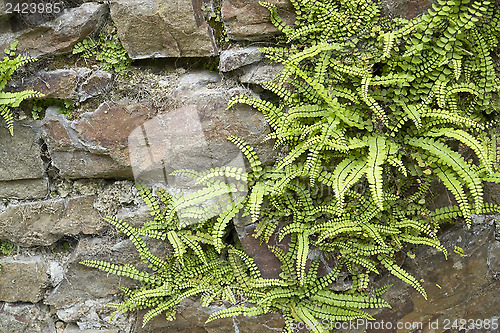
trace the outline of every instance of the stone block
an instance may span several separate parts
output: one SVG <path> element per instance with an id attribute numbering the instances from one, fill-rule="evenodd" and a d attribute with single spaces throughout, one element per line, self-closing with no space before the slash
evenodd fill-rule
<path id="1" fill-rule="evenodd" d="M 47 306 L 40 304 L 18 303 L 6 303 L 0 302 L 0 328 L 2 332 L 9 333 L 33 333 L 37 332 L 44 333 L 56 333 L 56 329 Z"/>
<path id="2" fill-rule="evenodd" d="M 270 22 L 270 11 L 259 4 L 259 0 L 223 0 L 221 9 L 223 21 L 229 38 L 233 40 L 263 40 L 279 33 L 278 29 Z M 278 6 L 278 13 L 287 24 L 294 24 L 295 16 L 294 10 L 291 4 L 288 0 L 271 0 L 267 2 Z"/>
<path id="3" fill-rule="evenodd" d="M 236 49 L 231 49 L 225 50 L 221 52 L 220 57 L 219 70 L 222 72 L 228 72 L 259 61 L 264 57 L 257 47 L 248 47 L 250 48 Z"/>
<path id="4" fill-rule="evenodd" d="M 136 59 L 167 57 L 200 57 L 217 55 L 218 51 L 215 43 L 214 34 L 212 30 L 203 18 L 201 7 L 202 1 L 180 0 L 171 1 L 149 0 L 111 0 L 110 5 L 111 18 L 116 24 L 121 42 L 131 58 Z"/>
<path id="5" fill-rule="evenodd" d="M 41 256 L 35 257 L 26 257 L 16 258 L 8 257 L 0 258 L 1 271 L 0 278 L 0 301 L 7 302 L 25 302 L 36 303 L 42 299 L 44 295 L 44 289 L 47 285 L 49 281 L 48 277 L 46 264 Z"/>
<path id="6" fill-rule="evenodd" d="M 128 137 L 132 130 L 139 126 L 157 112 L 147 102 L 133 103 L 126 100 L 115 102 L 106 102 L 100 105 L 96 111 L 83 114 L 81 118 L 73 121 L 69 121 L 61 115 L 57 115 L 54 110 L 49 110 L 43 126 L 43 133 L 53 163 L 59 170 L 61 176 L 69 178 L 97 178 L 116 177 L 131 178 L 132 172 L 129 158 L 128 143 Z"/>
<path id="7" fill-rule="evenodd" d="M 81 234 L 97 234 L 101 232 L 106 228 L 107 224 L 93 207 L 93 199 L 92 195 L 72 198 L 49 200 L 12 205 L 7 207 L 5 211 L 0 214 L 0 239 L 7 239 L 21 246 L 37 246 L 41 245 L 46 246 L 54 243 L 66 235 L 74 236 Z"/>
<path id="8" fill-rule="evenodd" d="M 3 124 L 0 127 L 0 181 L 5 181 L 29 179 L 38 179 L 44 177 L 44 166 L 41 157 L 41 150 L 39 142 L 40 134 L 40 123 L 37 121 L 24 120 L 14 122 L 14 136 L 11 136 L 9 132 Z"/>

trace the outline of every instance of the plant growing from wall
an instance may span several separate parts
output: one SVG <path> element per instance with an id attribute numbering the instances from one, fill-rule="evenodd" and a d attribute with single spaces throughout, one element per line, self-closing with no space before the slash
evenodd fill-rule
<path id="1" fill-rule="evenodd" d="M 271 20 L 283 33 L 287 46 L 263 48 L 262 52 L 272 60 L 284 65 L 283 71 L 263 86 L 277 96 L 276 102 L 238 95 L 228 104 L 245 103 L 263 112 L 273 131 L 267 138 L 288 149 L 286 156 L 271 166 L 263 167 L 253 149 L 240 139 L 230 137 L 248 159 L 251 171 L 221 166 L 200 174 L 191 170 L 179 170 L 174 174 L 190 177 L 205 187 L 189 195 L 169 195 L 159 191 L 159 201 L 144 187 L 139 188 L 155 219 L 137 230 L 115 219 L 108 219 L 130 237 L 154 273 L 144 273 L 130 266 L 120 266 L 98 261 L 83 261 L 87 265 L 143 281 L 143 287 L 125 292 L 130 298 L 114 306 L 120 311 L 148 308 L 145 322 L 164 311 L 173 319 L 175 306 L 182 298 L 199 294 L 204 306 L 215 300 L 246 303 L 214 313 L 208 320 L 241 314 L 250 316 L 270 312 L 280 312 L 286 320 L 285 332 L 292 332 L 295 321 L 306 323 L 313 332 L 327 332 L 319 324 L 323 319 L 334 321 L 370 317 L 360 309 L 388 306 L 383 300 L 368 297 L 369 276 L 384 269 L 412 286 L 426 298 L 426 293 L 419 281 L 396 263 L 395 255 L 414 245 L 429 245 L 446 254 L 446 250 L 437 237 L 440 224 L 461 215 L 470 226 L 472 213 L 499 211 L 498 207 L 483 202 L 483 182 L 500 182 L 497 163 L 499 154 L 495 130 L 499 120 L 499 69 L 490 56 L 499 38 L 494 32 L 500 30 L 499 6 L 488 0 L 440 0 L 426 14 L 411 20 L 382 18 L 377 2 L 369 0 L 291 0 L 297 14 L 295 27 L 288 26 L 281 21 L 273 4 L 261 3 L 271 11 Z M 242 212 L 256 224 L 255 236 L 265 243 L 276 232 L 281 242 L 289 234 L 288 251 L 270 247 L 283 264 L 280 279 L 262 279 L 259 270 L 238 243 L 229 243 L 225 238 L 233 218 Z M 424 205 L 431 197 L 430 190 L 435 182 L 441 182 L 455 198 L 457 205 L 432 211 Z M 150 253 L 140 235 L 168 240 L 173 255 L 164 262 Z M 335 260 L 335 267 L 323 276 L 317 276 L 319 261 L 307 262 L 312 247 Z M 342 270 L 352 275 L 353 287 L 345 292 L 335 292 L 329 288 Z M 203 221 L 195 225 L 181 224 L 189 217 Z M 199 208 L 210 197 L 212 204 Z M 374 291 L 372 295 L 381 296 L 383 289 Z M 334 195 L 323 195 L 325 188 Z M 233 201 L 223 199 L 229 197 L 241 198 Z"/>
<path id="2" fill-rule="evenodd" d="M 105 71 L 109 71 L 113 70 L 117 73 L 123 74 L 129 69 L 132 61 L 128 55 L 121 42 L 119 39 L 116 27 L 114 24 L 111 28 L 109 33 L 101 32 L 96 40 L 90 37 L 85 38 L 83 41 L 76 44 L 73 49 L 73 54 L 79 54 L 81 57 L 86 59 L 93 58 L 101 63 Z"/>
<path id="3" fill-rule="evenodd" d="M 13 119 L 12 108 L 19 106 L 23 100 L 44 96 L 40 93 L 32 90 L 26 90 L 18 92 L 8 92 L 4 91 L 7 83 L 11 78 L 15 70 L 27 63 L 34 61 L 36 60 L 33 58 L 14 54 L 15 53 L 18 42 L 15 42 L 10 45 L 10 48 L 4 51 L 5 55 L 3 59 L 0 63 L 0 115 L 5 121 L 10 134 L 13 135 Z"/>

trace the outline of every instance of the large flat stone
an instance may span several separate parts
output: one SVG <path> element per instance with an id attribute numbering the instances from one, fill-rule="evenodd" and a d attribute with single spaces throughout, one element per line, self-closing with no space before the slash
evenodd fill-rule
<path id="1" fill-rule="evenodd" d="M 28 89 L 35 90 L 43 93 L 45 98 L 66 99 L 71 99 L 75 101 L 82 102 L 92 97 L 96 96 L 105 92 L 110 85 L 111 79 L 111 74 L 100 70 L 94 71 L 88 68 L 82 67 L 83 68 L 60 69 L 52 71 L 40 71 L 35 76 L 25 79 L 23 84 L 18 86 L 14 87 L 14 91 L 20 91 Z"/>
<path id="2" fill-rule="evenodd" d="M 2 332 L 9 333 L 56 333 L 56 329 L 50 314 L 48 307 L 40 304 L 18 303 L 8 303 L 0 302 L 0 327 Z"/>
<path id="3" fill-rule="evenodd" d="M 50 245 L 67 235 L 75 236 L 81 234 L 97 234 L 101 232 L 106 228 L 107 224 L 93 207 L 93 202 L 94 198 L 91 196 L 83 196 L 74 198 L 49 200 L 29 203 L 22 203 L 10 206 L 0 215 L 0 239 L 8 239 L 17 244 L 23 246 L 27 246 Z"/>
<path id="4" fill-rule="evenodd" d="M 25 52 L 34 57 L 38 57 L 44 55 L 51 55 L 71 52 L 72 48 L 77 42 L 82 40 L 94 30 L 101 25 L 105 18 L 107 13 L 107 5 L 94 2 L 87 2 L 76 8 L 69 8 L 60 16 L 51 21 L 42 24 L 38 26 L 5 35 L 0 40 L 0 56 L 3 55 L 3 50 L 15 40 L 19 40 L 18 51 Z"/>
<path id="5" fill-rule="evenodd" d="M 233 40 L 263 40 L 279 33 L 278 29 L 271 23 L 269 18 L 270 14 L 269 10 L 263 7 L 259 4 L 259 0 L 223 0 L 221 9 L 223 21 L 229 38 Z M 265 2 L 278 5 L 278 12 L 287 24 L 293 24 L 295 18 L 293 8 L 288 0 L 270 0 Z"/>
<path id="6" fill-rule="evenodd" d="M 47 267 L 42 257 L 39 256 L 35 257 L 12 258 L 10 257 L 0 258 L 1 271 L 0 278 L 0 301 L 7 302 L 25 302 L 36 303 L 41 300 L 44 295 L 44 289 L 48 283 Z"/>
<path id="7" fill-rule="evenodd" d="M 372 313 L 379 325 L 383 322 L 392 324 L 394 328 L 383 332 L 402 332 L 395 329 L 397 323 L 415 323 L 424 329 L 418 331 L 416 326 L 414 331 L 442 333 L 449 332 L 454 320 L 465 319 L 479 320 L 483 323 L 485 319 L 499 318 L 500 295 L 498 291 L 500 284 L 497 277 L 499 248 L 498 243 L 494 238 L 495 230 L 495 222 L 493 217 L 475 216 L 470 230 L 465 230 L 463 225 L 456 225 L 442 234 L 440 238 L 442 243 L 448 249 L 448 260 L 445 259 L 442 253 L 426 246 L 419 248 L 415 253 L 417 257 L 413 260 L 406 260 L 402 267 L 419 280 L 429 296 L 427 301 L 411 287 L 392 276 L 385 273 L 376 283 L 380 286 L 395 283 L 383 297 L 393 308 L 376 310 Z M 362 323 L 356 331 L 348 330 L 340 330 L 340 332 L 373 332 L 367 323 Z M 495 330 L 478 328 L 469 331 L 473 332 L 495 332 Z M 465 256 L 454 251 L 456 245 L 463 249 Z M 449 322 L 448 329 L 444 325 Z"/>
<path id="8" fill-rule="evenodd" d="M 116 24 L 121 42 L 131 58 L 136 59 L 167 57 L 194 57 L 213 56 L 218 53 L 212 30 L 204 20 L 201 11 L 201 1 L 181 0 L 170 1 L 150 0 L 111 0 L 110 5 L 111 17 Z"/>

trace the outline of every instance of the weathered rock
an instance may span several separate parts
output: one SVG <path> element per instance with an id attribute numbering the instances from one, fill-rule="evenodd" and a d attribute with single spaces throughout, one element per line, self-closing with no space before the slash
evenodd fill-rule
<path id="1" fill-rule="evenodd" d="M 44 168 L 42 160 L 39 142 L 40 134 L 40 123 L 37 121 L 26 121 L 19 121 L 14 123 L 14 136 L 11 136 L 3 124 L 0 128 L 0 181 L 31 179 L 38 179 L 43 177 L 44 173 Z"/>
<path id="2" fill-rule="evenodd" d="M 0 198 L 6 198 L 29 199 L 37 199 L 46 197 L 48 194 L 48 183 L 46 179 L 25 179 L 27 180 L 0 181 Z"/>
<path id="3" fill-rule="evenodd" d="M 251 66 L 246 70 L 243 73 L 239 78 L 240 82 L 250 84 L 255 84 L 259 85 L 266 81 L 272 80 L 277 74 L 283 70 L 283 66 L 280 64 L 267 64 L 258 64 Z"/>
<path id="4" fill-rule="evenodd" d="M 173 1 L 145 0 L 111 0 L 110 5 L 111 16 L 117 27 L 119 36 L 124 47 L 132 59 L 156 58 L 161 57 L 195 57 L 212 56 L 218 53 L 212 30 L 204 20 L 201 11 L 201 1 L 181 0 Z"/>
<path id="5" fill-rule="evenodd" d="M 49 72 L 43 71 L 37 73 L 35 77 L 26 80 L 22 87 L 15 87 L 16 91 L 31 89 L 43 93 L 45 98 L 70 99 L 81 102 L 97 95 L 105 92 L 109 86 L 111 79 L 111 74 L 100 70 L 94 71 L 88 68 L 73 68 L 71 69 L 61 69 Z"/>
<path id="6" fill-rule="evenodd" d="M 97 234 L 101 232 L 106 228 L 107 224 L 93 207 L 93 202 L 94 198 L 90 196 L 87 197 L 84 196 L 75 198 L 48 200 L 30 203 L 24 203 L 8 206 L 6 210 L 0 214 L 0 239 L 8 239 L 22 246 L 27 246 L 48 245 L 52 244 L 66 235 L 93 234 Z"/>
<path id="7" fill-rule="evenodd" d="M 96 111 L 84 114 L 79 120 L 69 121 L 62 116 L 55 114 L 54 110 L 49 110 L 43 128 L 43 133 L 54 165 L 59 169 L 61 176 L 69 178 L 80 178 L 85 177 L 92 178 L 121 177 L 126 178 L 132 176 L 128 148 L 127 139 L 131 131 L 142 124 L 156 112 L 148 102 L 132 103 L 125 100 L 115 102 L 106 102 L 100 105 Z"/>
<path id="8" fill-rule="evenodd" d="M 179 305 L 175 321 L 168 321 L 161 315 L 154 318 L 143 328 L 142 325 L 142 318 L 145 312 L 140 310 L 135 333 L 158 333 L 165 332 L 188 333 L 205 333 L 234 332 L 257 333 L 280 332 L 284 325 L 284 319 L 278 314 L 268 314 L 255 317 L 249 317 L 239 316 L 235 318 L 225 318 L 216 320 L 206 324 L 205 322 L 209 315 L 225 307 L 218 306 L 202 307 L 200 303 L 191 299 L 184 299 Z"/>
<path id="9" fill-rule="evenodd" d="M 79 7 L 67 9 L 62 15 L 53 20 L 36 27 L 5 35 L 0 40 L 0 53 L 11 43 L 15 40 L 19 40 L 18 50 L 21 52 L 26 52 L 31 56 L 36 57 L 44 55 L 51 55 L 71 52 L 72 48 L 77 42 L 82 40 L 99 26 L 100 26 L 107 14 L 107 6 L 104 4 L 100 4 L 92 2 L 86 2 Z"/>
<path id="10" fill-rule="evenodd" d="M 249 225 L 239 230 L 238 235 L 246 254 L 253 258 L 262 275 L 263 278 L 279 278 L 279 274 L 282 272 L 281 267 L 282 263 L 267 246 L 260 245 L 260 240 L 253 237 L 256 225 Z M 271 238 L 267 245 L 276 246 L 278 243 L 277 234 L 275 233 Z M 286 241 L 281 244 L 286 246 Z"/>
<path id="11" fill-rule="evenodd" d="M 498 318 L 499 314 L 500 295 L 497 291 L 500 285 L 496 275 L 499 270 L 499 259 L 498 242 L 494 238 L 494 221 L 493 217 L 475 216 L 473 225 L 469 231 L 462 226 L 454 226 L 440 237 L 442 244 L 448 249 L 448 261 L 444 258 L 443 254 L 428 247 L 422 247 L 416 251 L 416 259 L 409 262 L 404 263 L 403 268 L 418 279 L 423 279 L 423 284 L 428 296 L 428 301 L 412 288 L 394 277 L 386 276 L 377 281 L 378 286 L 395 283 L 383 297 L 391 304 L 392 309 L 375 310 L 374 316 L 379 325 L 384 321 L 386 329 L 389 322 L 394 327 L 383 332 L 401 332 L 396 330 L 396 323 L 421 325 L 423 330 L 416 325 L 412 331 L 434 332 L 438 333 L 449 332 L 445 326 L 448 321 L 448 329 L 455 320 L 466 319 L 480 320 L 484 323 L 484 319 Z M 344 330 L 340 332 L 371 332 L 367 323 L 361 323 L 357 330 Z M 483 328 L 470 330 L 476 332 L 494 332 Z M 455 246 L 461 247 L 466 255 L 454 251 Z"/>
<path id="12" fill-rule="evenodd" d="M 2 332 L 17 333 L 33 333 L 37 332 L 42 333 L 56 333 L 55 325 L 51 318 L 48 307 L 40 304 L 12 303 L 0 303 L 0 327 Z"/>
<path id="13" fill-rule="evenodd" d="M 2 273 L 0 276 L 0 301 L 7 302 L 25 302 L 36 303 L 42 299 L 44 293 L 44 289 L 48 283 L 47 268 L 43 258 L 39 256 L 37 257 L 30 257 L 14 258 L 10 257 L 0 258 L 0 262 Z"/>
<path id="14" fill-rule="evenodd" d="M 18 198 L 22 199 L 37 198 L 42 198 L 46 196 L 48 191 L 48 186 L 47 181 L 44 177 L 44 164 L 41 158 L 41 147 L 39 142 L 40 136 L 40 122 L 26 120 L 24 121 L 16 121 L 14 124 L 14 132 L 16 134 L 12 137 L 4 125 L 0 126 L 0 198 Z"/>
<path id="15" fill-rule="evenodd" d="M 270 14 L 269 10 L 261 6 L 258 0 L 223 0 L 221 9 L 223 21 L 229 38 L 235 40 L 258 40 L 267 39 L 271 36 L 279 33 L 278 29 L 271 23 L 269 18 Z M 294 24 L 295 16 L 293 8 L 288 0 L 270 0 L 269 3 L 274 4 L 278 6 L 278 13 L 287 24 Z"/>
<path id="16" fill-rule="evenodd" d="M 138 282 L 129 278 L 114 275 L 79 264 L 83 260 L 101 260 L 118 264 L 131 264 L 141 269 L 146 269 L 135 247 L 129 239 L 105 238 L 86 238 L 80 240 L 77 246 L 66 263 L 65 268 L 66 272 L 64 280 L 49 295 L 44 302 L 62 311 L 66 311 L 65 316 L 71 316 L 71 322 L 82 317 L 73 311 L 67 312 L 70 307 L 75 307 L 79 309 L 85 305 L 85 301 L 99 302 L 103 306 L 113 298 L 122 295 L 119 286 L 134 287 L 139 286 Z M 164 242 L 156 240 L 147 240 L 151 253 L 164 257 L 168 251 Z M 109 314 L 113 311 L 106 311 L 102 310 L 102 314 Z"/>
<path id="17" fill-rule="evenodd" d="M 78 92 L 80 102 L 83 102 L 90 98 L 97 96 L 106 92 L 110 86 L 112 75 L 106 71 L 96 70 L 82 83 Z"/>
<path id="18" fill-rule="evenodd" d="M 236 49 L 232 49 L 226 50 L 221 52 L 220 57 L 219 70 L 223 72 L 228 72 L 236 69 L 259 61 L 264 57 L 257 47 L 248 47 L 250 48 Z"/>

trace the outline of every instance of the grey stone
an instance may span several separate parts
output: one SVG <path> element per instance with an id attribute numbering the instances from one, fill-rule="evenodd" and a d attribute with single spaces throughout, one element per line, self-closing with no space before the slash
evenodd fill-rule
<path id="1" fill-rule="evenodd" d="M 49 312 L 48 307 L 40 304 L 14 303 L 0 303 L 0 327 L 2 332 L 9 333 L 56 333 L 56 328 Z"/>
<path id="2" fill-rule="evenodd" d="M 27 180 L 0 181 L 0 198 L 6 198 L 29 199 L 38 199 L 46 197 L 48 193 L 48 183 L 46 179 L 25 179 Z"/>
<path id="3" fill-rule="evenodd" d="M 0 301 L 9 302 L 25 302 L 36 303 L 41 300 L 44 295 L 44 289 L 48 284 L 47 268 L 43 258 L 39 256 L 37 257 L 30 257 L 12 258 L 10 257 L 0 258 L 1 271 L 0 278 Z"/>
<path id="4" fill-rule="evenodd" d="M 17 244 L 23 246 L 27 246 L 48 245 L 52 244 L 66 235 L 93 234 L 97 234 L 103 231 L 107 224 L 93 207 L 93 202 L 94 198 L 90 196 L 74 197 L 76 198 L 50 200 L 28 203 L 24 203 L 8 206 L 5 211 L 0 214 L 0 239 L 8 239 Z"/>
<path id="5" fill-rule="evenodd" d="M 12 137 L 4 125 L 0 126 L 0 181 L 20 180 L 29 179 L 38 179 L 44 177 L 44 167 L 41 157 L 41 153 L 39 141 L 40 135 L 40 123 L 37 121 L 23 120 L 14 122 L 14 135 Z"/>
<path id="6" fill-rule="evenodd" d="M 204 20 L 201 11 L 201 1 L 181 0 L 170 1 L 150 0 L 111 0 L 110 5 L 111 16 L 117 27 L 119 36 L 124 47 L 132 59 L 138 59 L 164 57 L 194 57 L 213 56 L 218 53 L 212 30 Z"/>
<path id="7" fill-rule="evenodd" d="M 165 316 L 160 315 L 154 318 L 144 327 L 142 327 L 142 318 L 145 312 L 140 310 L 135 331 L 135 333 L 159 333 L 166 332 L 189 333 L 206 333 L 233 332 L 258 333 L 281 332 L 284 325 L 284 321 L 281 315 L 275 313 L 252 317 L 239 316 L 235 318 L 225 318 L 216 320 L 206 324 L 205 322 L 209 315 L 224 308 L 223 306 L 216 306 L 202 307 L 199 301 L 195 301 L 191 299 L 185 299 L 178 305 L 176 320 L 172 321 L 165 320 Z"/>
<path id="8" fill-rule="evenodd" d="M 499 310 L 500 298 L 498 291 L 500 284 L 496 276 L 498 268 L 498 242 L 494 238 L 494 226 L 495 222 L 493 217 L 473 216 L 473 224 L 470 230 L 466 230 L 463 226 L 459 225 L 454 226 L 441 235 L 440 240 L 448 251 L 447 261 L 442 253 L 426 246 L 417 249 L 415 259 L 404 262 L 402 267 L 419 280 L 421 279 L 428 296 L 427 301 L 411 287 L 386 273 L 375 283 L 379 286 L 395 283 L 383 297 L 393 308 L 375 310 L 371 313 L 379 324 L 383 321 L 395 325 L 399 323 L 416 323 L 425 329 L 429 329 L 431 324 L 435 326 L 433 332 L 446 332 L 444 325 L 448 320 L 451 326 L 454 320 L 465 319 L 482 320 L 496 318 L 500 316 Z M 370 332 L 368 324 L 362 324 L 356 332 Z M 456 245 L 463 249 L 465 256 L 454 251 Z M 338 332 L 353 332 L 350 330 L 341 330 Z M 488 329 L 483 332 L 494 332 Z"/>
<path id="9" fill-rule="evenodd" d="M 223 0 L 221 8 L 223 21 L 229 38 L 233 40 L 260 40 L 267 39 L 271 36 L 279 33 L 278 29 L 269 20 L 270 12 L 259 4 L 259 0 Z M 278 12 L 287 24 L 294 24 L 295 16 L 293 8 L 288 0 L 271 0 L 267 2 L 278 6 Z"/>
<path id="10" fill-rule="evenodd" d="M 43 93 L 45 98 L 66 99 L 71 99 L 78 102 L 82 102 L 92 97 L 96 96 L 105 92 L 110 85 L 111 79 L 111 74 L 100 70 L 94 71 L 88 68 L 82 68 L 60 69 L 52 71 L 40 71 L 33 77 L 25 79 L 22 85 L 13 86 L 14 91 L 20 91 L 28 89 L 34 90 Z"/>
<path id="11" fill-rule="evenodd" d="M 283 66 L 280 64 L 258 64 L 249 67 L 239 78 L 240 82 L 250 84 L 256 84 L 260 85 L 264 82 L 272 80 L 277 74 L 283 70 Z"/>
<path id="12" fill-rule="evenodd" d="M 396 17 L 403 17 L 409 19 L 413 18 L 425 12 L 429 9 L 434 0 L 414 0 L 410 1 L 406 0 L 382 0 L 381 2 L 382 14 L 391 18 Z"/>
<path id="13" fill-rule="evenodd" d="M 232 49 L 226 50 L 221 52 L 220 57 L 219 70 L 223 72 L 228 72 L 236 69 L 259 61 L 264 57 L 257 47 L 248 47 L 250 48 L 236 49 Z"/>
<path id="14" fill-rule="evenodd" d="M 97 197 L 94 203 L 94 208 L 98 210 L 103 216 L 113 216 L 123 207 L 134 203 L 139 200 L 139 194 L 133 182 L 129 181 L 118 181 L 107 186 L 102 190 L 98 192 Z"/>
<path id="15" fill-rule="evenodd" d="M 131 178 L 132 172 L 129 156 L 127 139 L 132 130 L 143 123 L 156 112 L 148 102 L 134 103 L 125 100 L 115 102 L 106 102 L 100 105 L 96 111 L 83 114 L 79 120 L 69 121 L 61 115 L 57 115 L 55 110 L 48 110 L 43 127 L 43 134 L 54 165 L 59 169 L 61 176 L 69 178 L 104 178 L 108 177 L 117 178 Z"/>
<path id="16" fill-rule="evenodd" d="M 107 5 L 93 2 L 85 2 L 80 7 L 67 9 L 62 15 L 53 20 L 36 27 L 9 34 L 0 39 L 0 52 L 3 53 L 3 50 L 15 40 L 19 40 L 18 51 L 23 52 L 27 52 L 30 56 L 37 57 L 44 55 L 49 55 L 66 53 L 71 52 L 72 48 L 77 42 L 82 40 L 100 25 L 104 21 L 107 11 Z"/>

